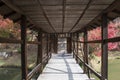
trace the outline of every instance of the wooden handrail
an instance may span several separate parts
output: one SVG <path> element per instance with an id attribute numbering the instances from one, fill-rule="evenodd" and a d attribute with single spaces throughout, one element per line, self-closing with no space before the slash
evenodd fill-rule
<path id="1" fill-rule="evenodd" d="M 40 44 L 40 42 L 36 41 L 27 41 L 27 44 Z"/>
<path id="2" fill-rule="evenodd" d="M 27 79 L 30 80 L 35 73 L 38 72 L 39 68 L 41 67 L 41 63 L 39 64 L 30 72 L 29 73 L 27 76 Z"/>
<path id="3" fill-rule="evenodd" d="M 102 40 L 98 40 L 86 41 L 88 42 L 74 40 L 72 39 L 74 41 L 81 43 L 102 43 L 102 41 L 107 42 L 119 42 L 120 41 L 120 37 L 113 37 L 115 38 L 111 38 Z"/>
<path id="4" fill-rule="evenodd" d="M 42 63 L 40 63 L 30 72 L 29 73 L 27 76 L 27 79 L 30 80 L 33 76 L 36 72 L 37 73 L 42 65 L 47 63 L 47 62 L 50 58 L 50 54 L 47 58 L 47 56 L 43 57 L 43 59 Z"/>
<path id="5" fill-rule="evenodd" d="M 85 64 L 86 67 L 91 71 L 92 71 L 100 80 L 102 76 L 100 75 L 102 74 L 97 73 L 93 68 L 83 61 L 80 57 L 75 54 L 74 55 L 84 64 Z"/>
<path id="6" fill-rule="evenodd" d="M 19 44 L 22 43 L 22 40 L 20 40 L 9 38 L 0 37 L 0 43 L 15 43 Z M 40 44 L 40 42 L 36 41 L 27 41 L 27 44 Z"/>
<path id="7" fill-rule="evenodd" d="M 22 43 L 22 40 L 13 39 L 9 38 L 6 38 L 0 37 L 0 43 Z"/>

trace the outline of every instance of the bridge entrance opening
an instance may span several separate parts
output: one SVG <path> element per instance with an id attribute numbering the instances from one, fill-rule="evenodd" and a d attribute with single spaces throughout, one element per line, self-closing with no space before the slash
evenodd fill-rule
<path id="1" fill-rule="evenodd" d="M 58 54 L 62 53 L 66 53 L 67 51 L 67 39 L 65 38 L 58 38 Z"/>

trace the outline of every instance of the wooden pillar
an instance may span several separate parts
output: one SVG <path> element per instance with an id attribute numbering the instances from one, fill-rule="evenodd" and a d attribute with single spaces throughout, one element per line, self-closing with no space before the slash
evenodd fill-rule
<path id="1" fill-rule="evenodd" d="M 46 42 L 47 40 L 47 61 L 49 58 L 49 43 L 48 34 L 46 34 L 47 35 L 46 38 L 47 36 Z"/>
<path id="2" fill-rule="evenodd" d="M 75 44 L 74 37 L 75 39 L 75 34 L 73 34 L 73 58 L 75 58 Z"/>
<path id="3" fill-rule="evenodd" d="M 38 44 L 38 51 L 37 60 L 37 64 L 42 63 L 42 55 L 43 57 L 42 50 L 42 34 L 39 30 L 38 35 L 37 39 L 38 37 L 38 42 L 40 42 L 40 44 Z"/>
<path id="4" fill-rule="evenodd" d="M 57 53 L 58 51 L 58 39 L 57 35 L 54 35 L 54 52 Z"/>
<path id="5" fill-rule="evenodd" d="M 67 53 L 71 53 L 72 51 L 72 44 L 71 37 L 67 37 Z"/>
<path id="6" fill-rule="evenodd" d="M 53 46 L 52 41 L 52 35 L 50 33 L 50 41 L 49 46 L 50 58 L 52 55 L 52 44 Z"/>
<path id="7" fill-rule="evenodd" d="M 73 52 L 73 34 L 70 34 L 71 40 L 71 52 Z"/>
<path id="8" fill-rule="evenodd" d="M 88 34 L 86 29 L 85 28 L 84 35 L 84 43 L 85 41 L 84 46 L 84 57 L 83 55 L 84 62 L 88 64 L 88 46 L 86 42 L 87 42 L 88 38 Z M 86 68 L 84 64 L 84 73 L 88 73 L 88 71 L 87 66 Z"/>
<path id="9" fill-rule="evenodd" d="M 77 40 L 77 46 L 76 44 L 77 48 L 77 55 L 76 53 L 77 57 L 79 54 L 78 50 L 79 51 L 78 49 L 79 45 L 78 46 L 79 42 L 78 44 L 79 37 L 79 33 L 76 34 Z M 76 60 L 78 64 L 78 60 L 76 56 Z"/>
<path id="10" fill-rule="evenodd" d="M 54 53 L 54 42 L 55 44 L 54 39 L 54 35 L 52 33 L 50 39 L 51 37 L 51 52 Z"/>
<path id="11" fill-rule="evenodd" d="M 100 80 L 108 80 L 108 43 L 105 42 L 104 39 L 108 39 L 108 34 L 107 21 L 107 14 L 103 14 L 102 19 L 102 30 L 101 28 L 102 32 L 102 46 L 101 44 L 102 52 L 102 67 L 101 71 L 102 79 Z"/>
<path id="12" fill-rule="evenodd" d="M 27 80 L 27 53 L 26 50 L 27 52 L 27 48 L 26 37 L 27 37 L 26 30 L 26 23 L 27 21 L 25 16 L 23 14 L 21 17 L 21 41 L 22 39 L 21 48 L 21 60 L 22 74 L 22 80 Z"/>
<path id="13" fill-rule="evenodd" d="M 70 34 L 70 35 L 72 43 L 72 47 L 73 59 L 74 57 L 74 46 L 73 37 L 73 33 Z"/>

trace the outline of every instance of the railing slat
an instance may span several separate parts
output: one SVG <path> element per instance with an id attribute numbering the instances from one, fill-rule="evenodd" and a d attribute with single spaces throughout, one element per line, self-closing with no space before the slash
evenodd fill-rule
<path id="1" fill-rule="evenodd" d="M 115 38 L 104 39 L 103 41 L 105 42 L 119 42 L 120 41 L 120 37 L 113 37 Z M 102 40 L 98 40 L 86 41 L 88 42 L 74 40 L 72 39 L 74 41 L 81 43 L 101 43 L 102 42 Z"/>

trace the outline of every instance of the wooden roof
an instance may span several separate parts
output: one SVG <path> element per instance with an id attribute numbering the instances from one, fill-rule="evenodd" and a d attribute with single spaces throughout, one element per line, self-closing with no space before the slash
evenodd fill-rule
<path id="1" fill-rule="evenodd" d="M 100 25 L 101 20 L 100 16 L 101 18 L 102 13 L 108 13 L 108 17 L 109 19 L 113 19 L 119 16 L 120 12 L 120 0 L 1 0 L 0 3 L 0 14 L 4 15 L 5 18 L 8 17 L 14 21 L 16 22 L 20 20 L 20 18 L 21 14 L 26 15 L 28 19 L 28 27 L 37 29 L 41 29 L 46 32 L 51 33 L 63 33 L 79 31 L 83 31 L 83 30 L 85 27 L 89 29 L 95 28 L 96 25 Z"/>

